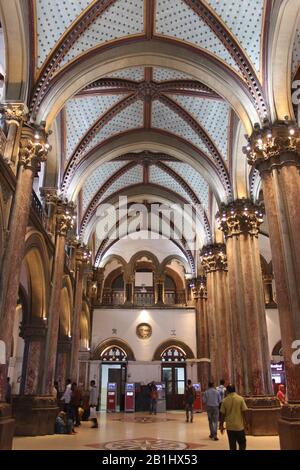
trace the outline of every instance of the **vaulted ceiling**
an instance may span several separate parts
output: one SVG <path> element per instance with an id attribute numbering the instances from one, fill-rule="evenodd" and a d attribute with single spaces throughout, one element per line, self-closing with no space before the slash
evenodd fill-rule
<path id="1" fill-rule="evenodd" d="M 241 161 L 240 150 L 245 141 L 243 134 L 250 131 L 253 124 L 271 116 L 267 69 L 270 60 L 267 54 L 270 40 L 271 14 L 277 14 L 279 1 L 273 0 L 29 0 L 31 68 L 35 71 L 30 80 L 32 85 L 28 104 L 33 119 L 45 119 L 47 126 L 55 130 L 58 185 L 64 195 L 77 201 L 79 209 L 80 232 L 83 237 L 90 237 L 93 232 L 93 221 L 99 203 L 112 201 L 119 193 L 150 201 L 156 196 L 201 207 L 201 220 L 207 241 L 214 236 L 212 224 L 216 204 L 240 195 L 236 186 L 244 186 L 243 195 L 258 185 L 256 172 L 248 174 L 247 165 Z M 300 25 L 295 36 L 292 63 L 293 77 L 300 62 Z M 234 179 L 244 173 L 245 182 L 238 185 Z M 180 65 L 175 69 L 172 53 Z M 194 68 L 189 60 L 193 56 Z"/>

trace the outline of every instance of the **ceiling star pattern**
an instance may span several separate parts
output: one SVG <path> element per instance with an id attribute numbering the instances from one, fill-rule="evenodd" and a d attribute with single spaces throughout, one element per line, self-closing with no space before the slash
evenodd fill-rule
<path id="1" fill-rule="evenodd" d="M 110 74 L 109 76 L 123 79 L 132 81 L 136 81 L 138 82 L 143 80 L 144 76 L 144 68 L 142 67 L 132 67 L 127 69 L 126 69 L 115 72 Z"/>
<path id="2" fill-rule="evenodd" d="M 164 163 L 171 168 L 189 185 L 196 195 L 204 207 L 207 212 L 208 209 L 209 188 L 207 183 L 203 177 L 188 164 L 179 162 L 168 162 Z"/>
<path id="3" fill-rule="evenodd" d="M 230 107 L 226 102 L 218 100 L 203 99 L 189 96 L 181 96 L 171 95 L 172 98 L 181 106 L 194 116 L 197 121 L 203 126 L 208 134 L 215 143 L 225 160 L 227 159 L 228 129 Z"/>
<path id="4" fill-rule="evenodd" d="M 300 23 L 297 28 L 295 38 L 293 50 L 292 55 L 292 75 L 293 77 L 296 73 L 299 67 L 300 63 Z"/>
<path id="5" fill-rule="evenodd" d="M 82 189 L 82 202 L 83 212 L 85 212 L 90 202 L 97 193 L 98 191 L 112 175 L 125 166 L 127 162 L 125 161 L 119 162 L 115 161 L 113 162 L 108 162 L 104 163 L 97 168 L 86 180 Z"/>
<path id="6" fill-rule="evenodd" d="M 67 159 L 69 158 L 79 142 L 94 122 L 110 108 L 123 98 L 124 98 L 124 95 L 102 95 L 100 96 L 88 96 L 77 98 L 76 97 L 68 101 L 65 107 L 66 115 L 67 134 L 66 141 Z"/>
<path id="7" fill-rule="evenodd" d="M 137 34 L 142 34 L 144 31 L 144 0 L 118 0 L 111 5 L 106 11 L 89 26 L 72 47 L 61 63 L 61 65 L 64 65 L 82 53 L 100 44 L 120 38 Z"/>
<path id="8" fill-rule="evenodd" d="M 149 182 L 167 188 L 173 192 L 178 194 L 188 203 L 193 203 L 193 202 L 190 196 L 178 182 L 162 169 L 157 167 L 151 164 L 149 174 Z"/>
<path id="9" fill-rule="evenodd" d="M 191 80 L 192 78 L 190 75 L 177 71 L 170 69 L 158 67 L 154 67 L 156 68 L 153 68 L 153 80 L 156 81 L 161 82 L 184 79 Z"/>
<path id="10" fill-rule="evenodd" d="M 104 192 L 101 199 L 102 201 L 106 199 L 113 194 L 127 187 L 138 184 L 143 182 L 143 169 L 142 165 L 137 165 L 132 168 L 126 172 L 122 174 L 117 180 L 113 182 L 109 188 Z"/>
<path id="11" fill-rule="evenodd" d="M 154 101 L 152 107 L 152 127 L 165 130 L 187 140 L 207 154 L 209 153 L 207 148 L 199 136 L 189 125 L 186 121 L 171 110 L 165 105 L 159 101 Z"/>
<path id="12" fill-rule="evenodd" d="M 50 51 L 53 49 L 59 39 L 64 33 L 66 29 L 70 27 L 72 23 L 84 10 L 90 4 L 90 0 L 55 0 L 36 0 L 35 4 L 37 21 L 36 22 L 37 26 L 38 60 L 38 68 L 42 65 Z"/>
<path id="13" fill-rule="evenodd" d="M 218 38 L 198 15 L 186 5 L 185 1 L 179 0 L 157 0 L 156 7 L 156 32 L 162 35 L 176 38 L 195 45 L 204 49 L 221 59 L 229 66 L 239 72 L 239 69 L 235 62 L 222 43 Z"/>
<path id="14" fill-rule="evenodd" d="M 262 28 L 263 18 L 264 0 L 241 0 L 206 0 L 207 2 L 217 14 L 224 22 L 246 52 L 252 63 L 258 72 L 260 69 L 260 52 Z"/>
<path id="15" fill-rule="evenodd" d="M 143 126 L 143 104 L 141 100 L 135 102 L 126 108 L 109 121 L 96 135 L 85 148 L 85 153 L 89 152 L 93 148 L 99 144 L 103 141 L 115 135 L 128 130 L 131 129 L 139 128 Z"/>

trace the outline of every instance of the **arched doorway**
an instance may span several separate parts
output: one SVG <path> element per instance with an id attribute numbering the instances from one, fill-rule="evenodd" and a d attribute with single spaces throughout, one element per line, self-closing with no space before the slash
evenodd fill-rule
<path id="1" fill-rule="evenodd" d="M 93 359 L 97 359 L 101 361 L 100 366 L 99 395 L 99 407 L 100 411 L 106 411 L 107 407 L 107 384 L 111 382 L 117 384 L 117 406 L 116 411 L 124 411 L 124 405 L 125 385 L 127 377 L 127 364 L 128 360 L 135 360 L 134 355 L 130 347 L 123 341 L 119 339 L 110 339 L 112 340 L 107 340 L 100 344 L 95 350 L 93 354 Z"/>
<path id="2" fill-rule="evenodd" d="M 183 409 L 184 405 L 184 393 L 186 381 L 186 359 L 192 359 L 194 356 L 190 348 L 185 344 L 179 341 L 175 341 L 169 340 L 158 347 L 154 355 L 153 360 L 161 360 L 161 381 L 165 383 L 166 395 L 166 409 Z"/>

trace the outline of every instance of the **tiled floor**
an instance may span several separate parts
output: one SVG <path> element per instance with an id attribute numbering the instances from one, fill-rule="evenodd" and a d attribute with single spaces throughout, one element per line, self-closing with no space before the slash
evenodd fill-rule
<path id="1" fill-rule="evenodd" d="M 163 450 L 172 449 L 184 450 L 183 449 L 219 450 L 228 449 L 227 434 L 219 435 L 219 441 L 210 441 L 209 436 L 207 417 L 206 413 L 195 415 L 194 423 L 186 423 L 184 412 L 169 412 L 152 417 L 144 413 L 126 414 L 99 414 L 99 421 L 100 425 L 98 429 L 91 429 L 91 422 L 83 422 L 75 435 L 56 435 L 36 437 L 14 437 L 13 450 L 85 450 L 108 449 L 159 449 Z M 247 436 L 247 450 L 279 450 L 279 437 L 257 437 Z"/>

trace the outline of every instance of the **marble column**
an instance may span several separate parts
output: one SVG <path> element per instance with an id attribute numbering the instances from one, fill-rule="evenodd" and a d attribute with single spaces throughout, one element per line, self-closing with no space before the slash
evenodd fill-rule
<path id="1" fill-rule="evenodd" d="M 6 347 L 6 366 L 0 366 L 0 401 L 4 399 L 4 386 L 6 378 L 6 372 L 11 350 L 12 335 L 18 296 L 20 273 L 24 251 L 26 230 L 28 222 L 32 195 L 32 190 L 34 175 L 39 171 L 41 162 L 46 160 L 48 149 L 48 145 L 46 142 L 46 135 L 43 129 L 39 129 L 38 139 L 36 137 L 35 128 L 24 125 L 22 129 L 22 134 L 19 151 L 19 165 L 15 192 L 10 216 L 9 229 L 9 234 L 3 256 L 2 269 L 0 284 L 0 338 L 4 343 Z"/>
<path id="2" fill-rule="evenodd" d="M 232 382 L 232 348 L 230 324 L 230 316 L 229 295 L 227 279 L 227 262 L 225 244 L 215 244 L 204 246 L 201 252 L 201 262 L 207 277 L 207 307 L 211 368 L 211 377 L 216 386 L 222 378 L 227 383 Z"/>
<path id="3" fill-rule="evenodd" d="M 59 325 L 60 301 L 63 277 L 65 256 L 65 245 L 67 233 L 72 227 L 74 223 L 74 207 L 72 203 L 68 203 L 66 200 L 58 199 L 56 210 L 56 233 L 54 262 L 52 276 L 52 285 L 50 297 L 48 320 L 48 326 L 46 342 L 45 360 L 45 364 L 43 382 L 43 394 L 47 395 L 51 395 L 54 381 Z"/>
<path id="4" fill-rule="evenodd" d="M 260 435 L 272 435 L 277 434 L 278 403 L 273 394 L 271 380 L 270 357 L 269 351 L 263 286 L 258 241 L 258 232 L 262 219 L 261 209 L 249 200 L 245 199 L 239 199 L 226 206 L 222 205 L 217 216 L 220 229 L 223 230 L 226 240 L 226 246 L 228 270 L 228 276 L 234 358 L 234 382 L 238 392 L 246 397 L 248 406 L 253 410 L 249 414 L 251 434 Z"/>
<path id="5" fill-rule="evenodd" d="M 73 316 L 72 331 L 71 356 L 70 365 L 70 377 L 72 381 L 78 382 L 78 363 L 79 359 L 80 339 L 80 322 L 82 311 L 83 285 L 84 274 L 84 270 L 86 266 L 90 260 L 90 255 L 88 250 L 86 246 L 78 244 L 76 251 L 76 267 L 75 290 L 74 312 Z"/>
<path id="6" fill-rule="evenodd" d="M 198 372 L 198 379 L 201 385 L 201 389 L 205 391 L 208 387 L 208 384 L 210 380 L 210 362 L 209 339 L 208 319 L 207 312 L 207 297 L 206 280 L 205 276 L 200 278 L 197 278 L 194 290 L 195 310 L 196 332 L 197 359 L 202 360 L 198 364 L 197 368 Z"/>
<path id="7" fill-rule="evenodd" d="M 279 432 L 281 448 L 286 450 L 299 449 L 300 437 L 300 317 L 300 248 L 299 244 L 300 222 L 300 128 L 293 127 L 294 123 L 284 122 L 278 122 L 270 126 L 267 122 L 261 130 L 257 127 L 249 139 L 249 143 L 245 150 L 248 157 L 248 162 L 260 172 L 264 197 L 265 210 L 268 222 L 272 259 L 276 288 L 276 301 L 278 306 L 286 379 L 288 403 L 283 406 L 279 426 Z"/>
<path id="8" fill-rule="evenodd" d="M 3 256 L 0 284 L 0 339 L 5 346 L 6 364 L 0 365 L 0 402 L 4 402 L 5 385 L 12 343 L 12 337 L 19 287 L 20 273 L 24 251 L 26 230 L 28 222 L 31 202 L 34 175 L 39 171 L 41 162 L 45 161 L 48 151 L 47 136 L 43 129 L 25 124 L 17 130 L 21 133 L 21 139 L 19 143 L 17 180 L 15 192 L 11 209 L 9 225 L 9 234 Z M 11 417 L 11 405 L 0 403 L 0 450 L 11 448 L 14 425 L 14 421 Z M 15 146 L 7 158 L 12 161 L 13 166 L 16 162 L 14 156 Z"/>

